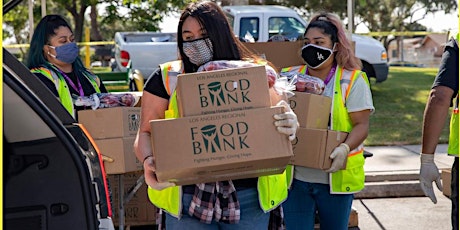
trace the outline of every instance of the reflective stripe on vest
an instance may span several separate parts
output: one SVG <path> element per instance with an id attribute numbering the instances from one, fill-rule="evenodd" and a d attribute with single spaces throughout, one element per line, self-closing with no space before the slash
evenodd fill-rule
<path id="1" fill-rule="evenodd" d="M 160 64 L 160 68 L 163 80 L 163 83 L 168 95 L 172 95 L 172 92 L 174 92 L 177 82 L 177 75 L 180 74 L 184 73 L 183 64 L 182 66 L 182 61 L 178 60 L 176 61 L 169 62 L 162 64 Z"/>
<path id="2" fill-rule="evenodd" d="M 45 67 L 41 67 L 39 68 L 35 68 L 30 71 L 33 73 L 39 73 L 45 76 L 52 81 L 55 85 L 59 98 L 61 102 L 68 112 L 75 118 L 75 112 L 72 98 L 70 93 L 69 86 L 62 75 Z M 96 81 L 97 77 L 89 74 L 89 73 L 82 74 L 88 79 L 93 87 L 97 93 L 101 93 L 97 82 Z"/>
<path id="3" fill-rule="evenodd" d="M 75 114 L 72 100 L 68 86 L 63 77 L 59 77 L 55 72 L 43 67 L 39 67 L 41 68 L 36 68 L 31 70 L 32 73 L 39 73 L 45 76 L 52 81 L 55 85 L 60 100 L 63 105 L 70 114 L 75 118 Z"/>
<path id="4" fill-rule="evenodd" d="M 458 94 L 454 102 L 454 106 L 451 117 L 450 124 L 450 131 L 449 136 L 448 149 L 447 151 L 449 155 L 457 156 L 458 158 L 459 154 L 459 130 L 460 126 L 459 119 L 459 112 L 458 103 L 459 97 Z"/>
<path id="5" fill-rule="evenodd" d="M 260 207 L 266 213 L 274 209 L 287 199 L 288 193 L 286 178 L 286 170 L 281 174 L 258 177 L 257 187 Z M 164 210 L 179 219 L 182 207 L 182 191 L 180 186 L 175 186 L 159 191 L 148 187 L 148 195 L 151 202 L 156 206 Z M 178 117 L 176 100 L 174 88 L 169 88 L 173 93 L 170 99 L 169 108 L 172 112 L 165 112 L 165 118 L 176 118 Z M 173 72 L 174 68 L 168 63 L 175 64 L 175 62 L 168 62 L 160 66 L 162 75 Z M 171 80 L 170 76 L 162 76 L 164 80 Z M 165 87 L 168 84 L 164 83 Z"/>
<path id="6" fill-rule="evenodd" d="M 299 65 L 301 66 L 296 66 L 286 67 L 281 69 L 281 72 L 292 72 L 290 71 L 295 72 L 293 71 L 300 73 L 305 74 L 307 69 L 307 66 L 305 65 Z"/>

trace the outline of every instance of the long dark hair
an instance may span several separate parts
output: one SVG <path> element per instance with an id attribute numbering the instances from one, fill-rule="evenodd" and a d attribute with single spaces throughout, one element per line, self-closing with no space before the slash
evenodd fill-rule
<path id="1" fill-rule="evenodd" d="M 71 27 L 63 17 L 59 15 L 47 15 L 40 20 L 35 29 L 30 44 L 29 53 L 27 61 L 27 65 L 29 69 L 41 67 L 42 66 L 49 67 L 50 63 L 45 59 L 43 52 L 43 46 L 48 45 L 52 36 L 56 35 L 56 30 L 60 27 L 67 27 L 71 31 L 72 31 Z M 80 58 L 78 56 L 75 61 L 72 63 L 73 69 L 76 74 L 80 74 L 82 72 L 88 72 L 84 66 Z"/>
<path id="2" fill-rule="evenodd" d="M 190 61 L 183 51 L 183 43 L 184 41 L 181 34 L 184 21 L 190 16 L 195 18 L 206 31 L 213 45 L 213 60 L 240 60 L 248 58 L 253 59 L 257 59 L 259 58 L 246 48 L 238 39 L 234 34 L 232 29 L 229 24 L 225 15 L 221 8 L 213 2 L 205 1 L 204 2 L 192 3 L 187 6 L 183 11 L 180 17 L 177 32 L 178 47 L 181 58 L 184 64 L 185 73 L 196 72 L 199 67 L 190 62 Z"/>

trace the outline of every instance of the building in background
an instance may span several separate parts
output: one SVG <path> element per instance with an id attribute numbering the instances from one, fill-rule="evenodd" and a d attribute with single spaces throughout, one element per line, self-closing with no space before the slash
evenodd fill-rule
<path id="1" fill-rule="evenodd" d="M 421 37 L 396 39 L 390 42 L 388 48 L 389 60 L 390 64 L 400 63 L 404 63 L 408 66 L 431 67 L 437 68 L 439 66 L 444 47 L 448 39 L 448 33 L 434 33 Z"/>

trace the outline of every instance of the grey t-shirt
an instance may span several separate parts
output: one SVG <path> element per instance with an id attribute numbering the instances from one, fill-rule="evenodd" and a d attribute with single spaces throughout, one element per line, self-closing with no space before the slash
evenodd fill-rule
<path id="1" fill-rule="evenodd" d="M 363 78 L 359 77 L 355 82 L 350 90 L 349 95 L 345 103 L 348 110 L 348 112 L 355 112 L 370 109 L 373 113 L 375 109 L 373 103 L 371 92 L 369 87 Z M 329 184 L 329 174 L 322 170 L 318 169 L 303 167 L 299 166 L 295 166 L 294 178 L 305 182 L 316 183 Z M 332 97 L 334 89 L 335 75 L 329 82 L 326 86 L 325 90 L 323 93 L 324 96 Z"/>

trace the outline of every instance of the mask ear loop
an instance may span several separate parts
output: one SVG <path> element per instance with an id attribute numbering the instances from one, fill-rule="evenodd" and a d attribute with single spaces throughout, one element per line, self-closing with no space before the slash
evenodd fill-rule
<path id="1" fill-rule="evenodd" d="M 338 50 L 336 48 L 337 42 L 334 42 L 334 44 L 332 48 L 333 53 L 334 52 L 337 52 Z"/>
<path id="2" fill-rule="evenodd" d="M 51 54 L 48 48 L 47 54 L 52 57 L 55 58 L 56 58 L 56 55 Z M 47 44 L 47 46 L 52 48 L 55 49 L 55 47 Z"/>

